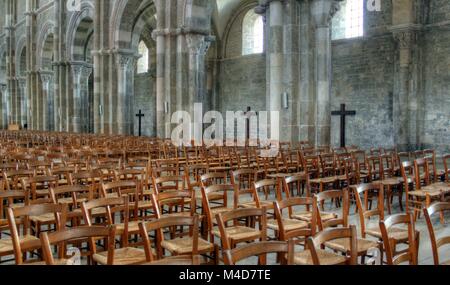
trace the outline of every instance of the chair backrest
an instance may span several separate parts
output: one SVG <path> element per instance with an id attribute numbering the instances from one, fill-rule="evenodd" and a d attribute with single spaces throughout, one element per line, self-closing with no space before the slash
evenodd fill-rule
<path id="1" fill-rule="evenodd" d="M 232 171 L 230 176 L 231 178 L 231 184 L 235 187 L 234 202 L 234 208 L 237 208 L 240 200 L 241 195 L 247 195 L 245 194 L 253 195 L 253 189 L 252 185 L 256 180 L 256 171 L 253 169 L 247 168 L 249 169 L 241 169 L 234 171 Z"/>
<path id="2" fill-rule="evenodd" d="M 236 190 L 234 185 L 228 184 L 221 184 L 219 185 L 214 185 L 207 187 L 203 187 L 201 188 L 202 198 L 202 202 L 203 210 L 206 214 L 207 219 L 209 228 L 211 229 L 212 228 L 213 220 L 212 210 L 213 208 L 210 202 L 210 198 L 209 198 L 212 193 L 222 193 L 225 198 L 229 192 L 235 193 Z M 224 205 L 227 206 L 226 201 L 224 201 Z"/>
<path id="3" fill-rule="evenodd" d="M 276 197 L 275 197 L 278 201 L 282 199 L 282 195 L 279 183 L 276 179 L 263 179 L 265 180 L 261 180 L 254 183 L 253 184 L 255 199 L 257 199 L 257 204 L 261 203 L 260 202 L 260 199 L 258 194 L 261 190 L 264 192 L 271 188 L 275 190 Z"/>
<path id="4" fill-rule="evenodd" d="M 23 253 L 35 249 L 40 248 L 40 243 L 33 239 L 21 241 L 21 236 L 25 237 L 31 234 L 31 222 L 30 218 L 50 214 L 54 214 L 56 223 L 56 231 L 61 230 L 65 228 L 67 213 L 67 205 L 61 204 L 38 204 L 17 208 L 8 208 L 8 221 L 14 250 L 15 260 L 17 265 L 23 264 Z M 21 232 L 16 221 L 19 219 L 23 228 Z M 41 231 L 36 231 L 37 233 Z"/>
<path id="5" fill-rule="evenodd" d="M 93 225 L 93 209 L 105 209 L 104 213 L 102 213 L 102 217 L 106 220 L 101 225 L 112 225 L 116 223 L 116 213 L 121 213 L 121 217 L 123 220 L 124 228 L 124 232 L 128 232 L 129 210 L 129 202 L 127 197 L 121 197 L 117 198 L 104 198 L 83 202 L 81 206 L 84 220 L 86 225 L 91 226 Z"/>
<path id="6" fill-rule="evenodd" d="M 288 199 L 289 198 L 291 197 L 291 190 L 293 191 L 295 186 L 297 189 L 297 193 L 300 193 L 301 187 L 304 187 L 304 189 L 306 193 L 306 197 L 311 197 L 311 187 L 309 179 L 309 175 L 305 174 L 306 173 L 302 173 L 300 174 L 296 174 L 290 177 L 286 177 L 283 181 L 283 185 L 284 191 Z"/>
<path id="7" fill-rule="evenodd" d="M 366 219 L 369 219 L 373 217 L 378 216 L 380 221 L 384 219 L 384 187 L 379 183 L 371 183 L 367 184 L 362 184 L 353 189 L 358 211 L 360 223 L 361 235 L 364 239 L 366 236 Z M 370 206 L 370 199 L 372 199 L 372 204 L 376 197 L 377 207 L 372 209 Z M 365 201 L 363 203 L 362 197 Z"/>
<path id="8" fill-rule="evenodd" d="M 251 243 L 231 250 L 224 250 L 224 261 L 225 265 L 236 265 L 240 261 L 242 261 L 252 257 L 258 257 L 259 265 L 266 265 L 267 261 L 267 254 L 275 253 L 280 254 L 281 260 L 282 265 L 294 265 L 294 241 L 291 240 L 287 242 L 279 241 L 267 241 Z"/>
<path id="9" fill-rule="evenodd" d="M 167 206 L 171 208 L 167 211 L 171 214 L 186 213 L 186 206 L 190 205 L 189 206 L 189 211 L 192 216 L 195 214 L 196 206 L 196 198 L 193 191 L 170 191 L 157 194 L 152 194 L 151 197 L 152 204 L 157 218 L 161 218 L 164 213 L 164 207 Z M 175 209 L 179 210 L 175 213 L 170 210 Z"/>
<path id="10" fill-rule="evenodd" d="M 450 154 L 447 154 L 443 156 L 443 161 L 445 174 L 445 178 L 446 182 L 450 183 Z"/>
<path id="11" fill-rule="evenodd" d="M 7 214 L 6 210 L 11 206 L 13 205 L 14 201 L 20 200 L 23 201 L 25 207 L 29 205 L 29 191 L 0 191 L 0 220 L 8 219 L 7 218 Z"/>
<path id="12" fill-rule="evenodd" d="M 115 237 L 115 227 L 107 226 L 108 227 L 100 226 L 93 226 L 87 227 L 79 227 L 67 229 L 52 233 L 43 232 L 40 237 L 41 245 L 44 259 L 47 265 L 53 265 L 60 264 L 55 262 L 51 246 L 55 244 L 58 248 L 58 258 L 62 260 L 67 258 L 66 253 L 68 244 L 77 240 L 84 239 L 88 239 L 89 250 L 88 255 L 91 256 L 97 253 L 97 247 L 94 238 L 101 238 L 105 239 L 107 248 L 115 246 L 114 244 L 114 240 L 110 241 L 110 236 Z M 111 257 L 108 254 L 108 261 Z"/>
<path id="13" fill-rule="evenodd" d="M 432 247 L 434 264 L 436 265 L 440 265 L 439 250 L 440 248 L 450 244 L 450 236 L 441 237 L 440 239 L 436 238 L 436 234 L 433 225 L 432 218 L 434 214 L 439 213 L 441 218 L 441 223 L 445 222 L 444 221 L 444 213 L 450 212 L 450 203 L 446 202 L 439 202 L 441 203 L 436 203 L 432 205 L 428 208 L 423 209 L 426 221 Z"/>
<path id="14" fill-rule="evenodd" d="M 286 241 L 292 238 L 299 237 L 304 237 L 315 236 L 317 229 L 317 201 L 316 197 L 312 197 L 300 198 L 294 197 L 296 198 L 289 198 L 285 200 L 279 201 L 274 202 L 275 215 L 278 225 L 278 229 L 280 237 L 280 240 Z M 311 222 L 309 226 L 301 229 L 291 230 L 288 231 L 284 225 L 283 212 L 284 209 L 288 209 L 289 213 L 288 216 L 291 220 L 294 212 L 294 206 L 297 210 L 302 207 L 305 207 L 307 212 L 311 211 Z"/>
<path id="15" fill-rule="evenodd" d="M 149 235 L 150 232 L 156 232 L 155 244 L 155 248 L 157 253 L 157 259 L 161 259 L 163 256 L 163 250 L 161 244 L 165 239 L 163 229 L 169 228 L 188 226 L 189 228 L 189 236 L 192 237 L 192 257 L 198 254 L 199 225 L 199 218 L 197 214 L 193 216 L 175 216 L 165 217 L 149 222 L 140 222 L 139 225 L 140 233 L 143 240 L 144 247 L 147 261 L 150 262 L 155 261 L 153 254 L 150 240 Z"/>
<path id="16" fill-rule="evenodd" d="M 318 233 L 315 237 L 309 237 L 307 240 L 307 244 L 311 254 L 312 260 L 314 265 L 321 265 L 321 263 L 317 249 L 323 247 L 326 242 L 328 242 L 339 239 L 350 239 L 350 246 L 349 251 L 346 256 L 346 265 L 356 265 L 357 263 L 358 250 L 357 247 L 357 235 L 356 228 L 353 224 L 349 227 L 327 229 Z"/>
<path id="17" fill-rule="evenodd" d="M 72 210 L 81 207 L 81 201 L 85 201 L 83 199 L 89 200 L 93 200 L 93 194 L 90 187 L 79 185 L 67 185 L 65 186 L 61 186 L 53 188 L 50 188 L 50 195 L 52 200 L 55 204 L 59 203 L 60 198 L 64 198 L 68 196 L 72 197 Z"/>
<path id="18" fill-rule="evenodd" d="M 405 262 L 408 262 L 412 265 L 417 265 L 417 258 L 416 235 L 413 214 L 409 213 L 405 214 L 401 214 L 390 216 L 387 220 L 379 222 L 384 247 L 386 254 L 387 265 L 398 265 Z M 399 224 L 406 224 L 408 228 L 408 250 L 400 254 L 396 255 L 396 250 L 393 241 L 389 235 L 389 229 L 395 225 Z"/>
<path id="19" fill-rule="evenodd" d="M 204 187 L 205 187 L 218 184 L 226 184 L 227 182 L 227 173 L 225 172 L 215 172 L 213 173 L 208 173 L 201 175 L 200 180 Z"/>
<path id="20" fill-rule="evenodd" d="M 267 240 L 267 211 L 265 207 L 262 208 L 258 208 L 238 209 L 232 210 L 228 212 L 216 214 L 216 218 L 220 232 L 222 247 L 224 251 L 232 249 L 232 243 L 230 239 L 229 235 L 226 229 L 231 222 L 235 226 L 240 225 L 240 220 L 245 220 L 248 222 L 250 219 L 254 225 L 255 229 L 258 222 L 259 238 L 262 242 Z"/>
<path id="21" fill-rule="evenodd" d="M 178 191 L 186 189 L 185 180 L 186 179 L 182 176 L 177 175 L 175 176 L 167 176 L 157 177 L 153 176 L 152 179 L 153 188 L 156 193 L 161 193 L 165 191 Z"/>
<path id="22" fill-rule="evenodd" d="M 342 205 L 340 205 L 342 213 L 341 213 L 340 217 L 335 218 L 326 220 L 322 219 L 322 214 L 318 205 L 317 209 L 317 222 L 320 232 L 326 228 L 330 227 L 334 227 L 341 224 L 344 228 L 348 226 L 349 204 L 349 196 L 348 189 L 344 189 L 342 190 L 332 190 L 321 192 L 316 195 L 316 200 L 318 204 L 323 205 L 325 201 L 334 201 L 338 203 L 342 199 Z"/>
<path id="23" fill-rule="evenodd" d="M 419 190 L 422 188 L 422 180 L 423 182 L 423 186 L 426 186 L 430 184 L 429 173 L 429 167 L 428 160 L 424 158 L 420 158 L 422 159 L 416 159 L 414 162 L 414 170 L 416 182 L 416 189 Z"/>

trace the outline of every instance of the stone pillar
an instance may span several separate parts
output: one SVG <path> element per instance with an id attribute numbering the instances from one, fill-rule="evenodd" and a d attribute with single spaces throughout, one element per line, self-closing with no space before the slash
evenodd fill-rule
<path id="1" fill-rule="evenodd" d="M 49 125 L 49 112 L 51 91 L 52 87 L 53 75 L 51 72 L 41 72 L 42 90 L 41 97 L 40 95 L 39 102 L 39 107 L 38 112 L 40 113 L 39 120 L 39 130 L 46 131 L 50 130 Z"/>
<path id="2" fill-rule="evenodd" d="M 16 58 L 15 53 L 16 53 L 15 48 L 16 41 L 15 40 L 15 25 L 17 21 L 16 13 L 16 9 L 17 1 L 13 0 L 6 0 L 5 30 L 6 50 L 7 79 L 8 92 L 9 96 L 10 104 L 10 114 L 8 114 L 8 124 L 12 124 L 19 123 L 17 119 L 17 110 L 16 106 L 17 96 L 17 91 L 15 61 Z"/>
<path id="3" fill-rule="evenodd" d="M 334 15 L 339 9 L 339 5 L 338 1 L 332 0 L 313 0 L 311 3 L 311 13 L 315 28 L 315 100 L 316 106 L 315 111 L 316 115 L 315 120 L 315 140 L 314 145 L 319 146 L 330 145 L 331 141 L 331 102 L 330 98 L 331 94 L 331 35 L 330 28 L 331 20 Z"/>
<path id="4" fill-rule="evenodd" d="M 38 7 L 36 0 L 27 0 L 26 7 L 27 12 L 25 13 L 26 17 L 26 33 L 27 37 L 26 44 L 27 48 L 26 53 L 27 75 L 26 76 L 26 88 L 21 99 L 22 99 L 22 125 L 27 124 L 27 129 L 32 129 L 37 122 L 33 121 L 31 114 L 33 108 L 32 103 L 34 98 L 39 92 L 39 88 L 37 68 L 37 56 L 36 51 L 37 31 L 38 27 L 37 20 L 38 15 L 36 11 Z"/>
<path id="5" fill-rule="evenodd" d="M 122 135 L 131 134 L 131 107 L 130 109 L 131 103 L 129 99 L 128 101 L 127 87 L 129 79 L 128 76 L 128 70 L 130 65 L 132 65 L 134 54 L 127 54 L 123 53 L 117 55 L 117 66 L 118 82 L 117 101 L 115 106 L 113 127 L 114 133 Z"/>
<path id="6" fill-rule="evenodd" d="M 70 120 L 72 125 L 71 130 L 72 132 L 79 133 L 81 132 L 81 111 L 84 106 L 81 106 L 81 77 L 82 67 L 81 63 L 72 63 L 71 65 L 73 82 L 73 86 L 72 90 L 73 92 L 71 106 L 71 116 Z"/>
<path id="7" fill-rule="evenodd" d="M 300 29 L 299 34 L 300 42 L 299 40 L 300 60 L 300 72 L 298 85 L 299 87 L 299 104 L 298 108 L 300 124 L 300 128 L 299 141 L 308 141 L 312 143 L 315 141 L 315 112 L 309 111 L 314 109 L 315 103 L 314 96 L 315 98 L 314 87 L 314 50 L 313 46 L 314 40 L 314 36 L 312 32 L 312 23 L 310 10 L 310 1 L 299 1 L 300 9 Z"/>
<path id="8" fill-rule="evenodd" d="M 54 35 L 54 56 L 55 84 L 55 118 L 54 122 L 55 126 L 55 131 L 67 132 L 69 129 L 69 115 L 68 111 L 69 101 L 68 99 L 69 95 L 69 76 L 70 70 L 66 55 L 66 44 L 65 40 L 66 36 L 67 20 L 66 1 L 57 0 L 59 1 L 54 1 L 55 22 Z"/>
<path id="9" fill-rule="evenodd" d="M 162 138 L 166 138 L 166 121 L 169 116 L 165 111 L 166 100 L 165 95 L 165 49 L 166 45 L 164 32 L 166 20 L 165 6 L 166 0 L 155 0 L 156 9 L 157 13 L 157 29 L 153 32 L 152 36 L 156 43 L 156 89 L 156 121 L 157 137 Z"/>
<path id="10" fill-rule="evenodd" d="M 18 79 L 18 85 L 19 89 L 17 94 L 19 99 L 18 103 L 19 101 L 18 108 L 20 108 L 19 124 L 23 127 L 27 124 L 27 79 L 24 77 L 22 77 Z"/>
<path id="11" fill-rule="evenodd" d="M 8 124 L 8 120 L 7 116 L 8 112 L 8 107 L 7 103 L 8 99 L 7 90 L 7 85 L 5 84 L 1 84 L 0 87 L 1 96 L 0 101 L 1 106 L 0 107 L 1 112 L 0 119 L 0 128 L 2 129 L 6 129 Z"/>
<path id="12" fill-rule="evenodd" d="M 417 39 L 417 35 L 415 31 L 412 30 L 394 31 L 394 37 L 398 43 L 399 60 L 399 64 L 397 68 L 397 81 L 398 79 L 396 95 L 394 93 L 394 116 L 393 121 L 395 134 L 394 135 L 394 139 L 400 151 L 406 151 L 416 149 L 418 145 L 417 136 L 417 122 L 416 117 L 418 109 L 417 106 L 417 97 L 412 87 L 413 82 L 412 75 L 412 52 Z"/>
<path id="13" fill-rule="evenodd" d="M 90 132 L 89 131 L 89 119 L 90 115 L 89 112 L 91 102 L 89 102 L 89 79 L 93 69 L 91 66 L 81 66 L 80 84 L 81 100 L 81 132 L 86 133 Z"/>

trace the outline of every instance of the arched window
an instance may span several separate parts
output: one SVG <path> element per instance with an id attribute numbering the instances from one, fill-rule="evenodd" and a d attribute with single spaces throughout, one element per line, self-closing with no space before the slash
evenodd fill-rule
<path id="1" fill-rule="evenodd" d="M 137 66 L 137 74 L 145 73 L 148 72 L 149 66 L 149 51 L 147 46 L 144 41 L 141 41 L 138 48 L 138 51 L 141 56 L 138 61 Z"/>
<path id="2" fill-rule="evenodd" d="M 364 33 L 364 0 L 346 0 L 341 3 L 341 7 L 337 14 L 334 16 L 332 24 L 332 38 L 333 40 L 353 38 L 358 37 L 362 37 Z"/>
<path id="3" fill-rule="evenodd" d="M 242 54 L 245 55 L 255 54 L 264 52 L 264 29 L 263 16 L 256 14 L 252 9 L 247 12 L 244 18 L 243 23 L 243 39 Z"/>

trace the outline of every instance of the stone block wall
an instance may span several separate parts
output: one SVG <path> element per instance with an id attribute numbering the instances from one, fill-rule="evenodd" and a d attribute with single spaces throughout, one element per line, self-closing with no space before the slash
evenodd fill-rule
<path id="1" fill-rule="evenodd" d="M 133 112 L 134 122 L 134 134 L 138 136 L 139 130 L 138 119 L 135 115 L 141 110 L 145 117 L 142 118 L 142 136 L 155 137 L 156 135 L 156 89 L 155 80 L 151 77 L 149 73 L 144 73 L 135 75 L 134 96 L 134 108 Z"/>

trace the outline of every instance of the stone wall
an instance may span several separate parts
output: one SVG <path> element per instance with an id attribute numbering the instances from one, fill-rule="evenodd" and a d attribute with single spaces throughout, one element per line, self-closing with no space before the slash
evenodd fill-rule
<path id="1" fill-rule="evenodd" d="M 135 92 L 134 97 L 134 114 L 138 114 L 140 109 L 145 116 L 142 119 L 142 136 L 156 137 L 156 86 L 153 79 L 149 73 L 144 73 L 135 75 L 135 83 L 134 88 Z M 134 117 L 134 134 L 138 135 L 139 132 L 138 117 Z"/>
<path id="2" fill-rule="evenodd" d="M 429 17 L 428 21 L 431 25 L 423 35 L 423 51 L 424 73 L 423 77 L 424 95 L 424 117 L 422 138 L 423 148 L 436 148 L 440 152 L 450 152 L 450 52 L 450 28 L 445 22 L 450 20 L 450 2 L 446 0 L 435 0 L 430 3 Z"/>
<path id="3" fill-rule="evenodd" d="M 346 104 L 348 110 L 355 110 L 357 114 L 355 117 L 347 117 L 347 126 L 346 131 L 347 145 L 357 145 L 365 149 L 373 147 L 390 147 L 394 146 L 393 127 L 393 108 L 394 74 L 396 47 L 392 35 L 387 29 L 391 22 L 391 12 L 388 1 L 383 1 L 383 10 L 379 12 L 371 12 L 365 11 L 364 37 L 332 41 L 332 48 L 332 110 L 339 110 L 341 104 Z M 331 128 L 332 132 L 331 139 L 333 146 L 340 146 L 340 116 L 333 116 Z"/>

